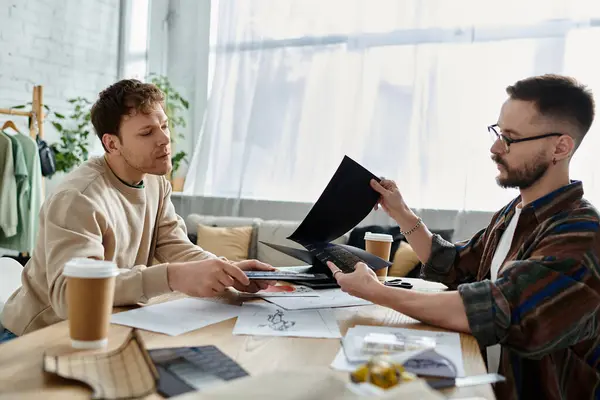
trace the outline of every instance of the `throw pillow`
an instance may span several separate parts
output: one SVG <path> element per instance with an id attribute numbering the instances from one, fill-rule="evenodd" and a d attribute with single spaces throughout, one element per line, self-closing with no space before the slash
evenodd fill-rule
<path id="1" fill-rule="evenodd" d="M 397 250 L 394 255 L 393 260 L 393 264 L 388 271 L 388 276 L 399 277 L 405 277 L 416 267 L 420 265 L 420 261 L 410 244 L 406 243 L 408 242 L 401 241 Z"/>
<path id="2" fill-rule="evenodd" d="M 212 227 L 199 224 L 197 232 L 197 245 L 210 252 L 218 256 L 226 258 L 231 261 L 240 261 L 248 259 L 250 243 L 253 229 L 252 226 L 236 227 Z"/>

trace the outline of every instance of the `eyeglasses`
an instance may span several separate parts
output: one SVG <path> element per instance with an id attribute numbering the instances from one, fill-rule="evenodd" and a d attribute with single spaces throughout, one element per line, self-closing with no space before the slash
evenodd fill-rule
<path id="1" fill-rule="evenodd" d="M 511 144 L 516 143 L 534 140 L 550 137 L 557 136 L 561 136 L 564 134 L 558 133 L 549 133 L 536 136 L 528 137 L 520 139 L 512 139 L 502 134 L 500 128 L 496 123 L 487 127 L 489 134 L 490 132 L 491 137 L 494 142 L 499 139 L 503 144 L 507 153 L 509 153 Z"/>

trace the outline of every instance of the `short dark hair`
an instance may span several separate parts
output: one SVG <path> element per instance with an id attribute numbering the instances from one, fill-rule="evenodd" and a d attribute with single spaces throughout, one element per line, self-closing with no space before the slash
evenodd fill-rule
<path id="1" fill-rule="evenodd" d="M 594 119 L 594 101 L 592 93 L 588 88 L 570 77 L 553 74 L 544 75 L 531 77 L 521 80 L 505 89 L 511 99 L 515 99 L 534 102 L 540 114 L 568 120 L 577 126 L 578 132 L 573 131 L 576 149 L 590 128 Z"/>
<path id="2" fill-rule="evenodd" d="M 135 79 L 125 79 L 115 83 L 107 88 L 101 91 L 97 100 L 91 108 L 91 120 L 97 135 L 101 141 L 104 134 L 112 134 L 119 135 L 119 129 L 122 117 L 127 115 L 131 115 L 133 111 L 140 111 L 147 114 L 151 112 L 157 102 L 164 107 L 164 94 L 155 84 L 145 83 Z"/>

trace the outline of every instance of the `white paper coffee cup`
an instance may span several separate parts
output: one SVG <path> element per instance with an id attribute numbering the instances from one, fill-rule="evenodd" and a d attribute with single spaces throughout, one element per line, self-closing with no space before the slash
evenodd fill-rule
<path id="1" fill-rule="evenodd" d="M 376 233 L 366 232 L 364 237 L 365 243 L 365 247 L 366 251 L 383 259 L 389 261 L 393 239 L 392 235 Z M 375 271 L 380 280 L 385 280 L 388 272 L 388 267 L 382 268 Z"/>
<path id="2" fill-rule="evenodd" d="M 72 347 L 79 349 L 96 349 L 104 347 L 108 344 L 108 331 L 113 304 L 116 277 L 119 273 L 116 263 L 85 258 L 75 258 L 66 263 L 62 274 L 67 277 L 67 287 L 66 291 L 67 297 L 69 328 Z"/>
<path id="3" fill-rule="evenodd" d="M 369 240 L 370 241 L 388 242 L 391 243 L 393 242 L 393 236 L 389 234 L 385 234 L 377 233 L 366 232 L 364 238 L 365 241 Z"/>

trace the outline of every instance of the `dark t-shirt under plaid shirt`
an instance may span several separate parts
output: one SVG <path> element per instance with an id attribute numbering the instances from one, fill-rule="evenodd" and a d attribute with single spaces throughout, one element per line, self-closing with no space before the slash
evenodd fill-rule
<path id="1" fill-rule="evenodd" d="M 490 281 L 491 262 L 501 237 L 521 200 L 519 196 L 494 215 L 490 225 L 467 241 L 453 244 L 434 234 L 431 257 L 421 270 L 421 278 L 441 282 L 459 291 L 464 303 L 471 331 L 482 348 L 500 343 L 502 349 L 499 371 L 507 380 L 494 386 L 498 399 L 585 399 L 600 398 L 600 330 L 598 322 L 600 303 L 600 251 L 599 212 L 583 198 L 582 182 L 573 182 L 523 207 L 509 252 L 500 268 L 497 281 Z"/>

